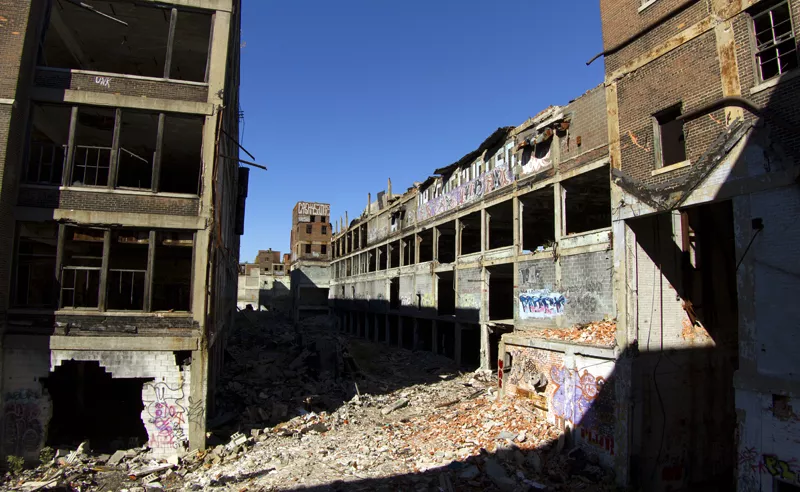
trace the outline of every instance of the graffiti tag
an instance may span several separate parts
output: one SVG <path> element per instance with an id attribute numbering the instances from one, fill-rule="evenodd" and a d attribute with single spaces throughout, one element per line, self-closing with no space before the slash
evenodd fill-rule
<path id="1" fill-rule="evenodd" d="M 514 181 L 514 175 L 510 166 L 505 165 L 486 172 L 474 179 L 458 187 L 447 193 L 431 199 L 427 202 L 420 205 L 417 211 L 417 220 L 422 221 L 454 209 L 464 204 L 479 199 L 485 194 L 508 185 Z"/>
<path id="2" fill-rule="evenodd" d="M 326 216 L 330 215 L 330 204 L 315 203 L 303 202 L 298 202 L 297 207 L 297 215 L 321 215 Z"/>
<path id="3" fill-rule="evenodd" d="M 565 296 L 557 292 L 552 292 L 548 289 L 530 290 L 519 294 L 519 314 L 521 319 L 542 318 L 549 318 L 563 314 L 565 306 L 567 302 Z"/>
<path id="4" fill-rule="evenodd" d="M 794 484 L 799 483 L 798 478 L 799 474 L 796 467 L 797 463 L 795 458 L 788 461 L 784 461 L 773 455 L 764 455 L 763 458 L 766 469 L 773 477 Z"/>
<path id="5" fill-rule="evenodd" d="M 109 88 L 110 88 L 110 84 L 111 78 L 109 77 L 98 76 L 96 77 L 95 78 L 95 83 L 104 87 Z"/>
<path id="6" fill-rule="evenodd" d="M 146 387 L 151 388 L 156 398 L 146 407 L 150 418 L 148 422 L 154 425 L 155 431 L 154 435 L 151 435 L 150 444 L 151 448 L 157 448 L 178 449 L 184 446 L 188 440 L 184 430 L 186 409 L 177 402 L 184 397 L 182 388 L 172 389 L 164 383 L 147 383 Z M 171 393 L 169 398 L 167 392 Z"/>
<path id="7" fill-rule="evenodd" d="M 37 451 L 41 447 L 44 434 L 41 419 L 40 394 L 30 390 L 20 390 L 20 391 L 5 394 L 5 401 L 3 417 L 3 451 L 5 455 L 24 456 Z"/>

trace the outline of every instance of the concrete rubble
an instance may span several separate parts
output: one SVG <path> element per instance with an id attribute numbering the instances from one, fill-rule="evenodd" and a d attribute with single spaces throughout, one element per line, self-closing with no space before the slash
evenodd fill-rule
<path id="1" fill-rule="evenodd" d="M 289 322 L 270 313 L 242 313 L 229 342 L 228 358 L 216 396 L 219 411 L 209 419 L 209 447 L 203 451 L 193 450 L 168 461 L 152 459 L 147 447 L 95 455 L 87 442 L 64 458 L 60 451 L 55 459 L 18 475 L 7 474 L 2 487 L 7 490 L 125 490 L 129 491 L 172 490 L 401 490 L 475 491 L 482 490 L 613 490 L 613 476 L 598 467 L 596 458 L 576 448 L 571 450 L 559 430 L 536 415 L 528 401 L 521 399 L 498 399 L 495 375 L 483 372 L 460 372 L 451 360 L 425 352 L 413 352 L 359 340 L 350 340 L 332 331 L 325 317 L 312 318 L 294 329 Z"/>

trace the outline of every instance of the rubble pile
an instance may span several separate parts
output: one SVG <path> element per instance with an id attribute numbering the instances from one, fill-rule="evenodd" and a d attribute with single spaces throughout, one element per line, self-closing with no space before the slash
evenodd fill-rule
<path id="1" fill-rule="evenodd" d="M 425 490 L 438 491 L 527 490 L 613 490 L 613 478 L 597 467 L 597 459 L 574 448 L 570 453 L 563 434 L 537 416 L 524 399 L 498 399 L 495 376 L 489 372 L 461 372 L 451 360 L 424 351 L 414 352 L 359 340 L 349 340 L 334 331 L 326 318 L 310 319 L 295 329 L 287 321 L 267 313 L 242 313 L 229 342 L 226 364 L 217 391 L 218 412 L 209 420 L 209 448 L 203 451 L 184 451 L 167 461 L 152 459 L 146 448 L 118 452 L 113 455 L 91 455 L 88 444 L 65 456 L 63 452 L 37 469 L 6 477 L 5 488 L 15 490 L 221 490 L 241 491 L 258 490 Z"/>
<path id="2" fill-rule="evenodd" d="M 605 320 L 576 325 L 570 328 L 560 329 L 549 329 L 537 330 L 536 335 L 539 338 L 567 341 L 613 347 L 616 340 L 616 321 Z"/>

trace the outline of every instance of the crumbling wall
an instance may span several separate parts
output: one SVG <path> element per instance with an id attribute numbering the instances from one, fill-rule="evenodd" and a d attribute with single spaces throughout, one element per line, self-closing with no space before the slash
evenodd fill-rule
<path id="1" fill-rule="evenodd" d="M 457 282 L 458 290 L 456 294 L 456 313 L 459 318 L 468 321 L 479 321 L 482 299 L 481 295 L 482 291 L 481 272 L 481 268 L 457 269 Z"/>
<path id="2" fill-rule="evenodd" d="M 566 324 L 584 323 L 613 317 L 615 312 L 612 279 L 613 273 L 612 254 L 610 250 L 600 252 L 563 256 L 559 260 L 561 264 L 561 283 L 566 302 L 564 313 Z"/>
<path id="3" fill-rule="evenodd" d="M 574 443 L 588 453 L 596 455 L 605 467 L 613 467 L 616 454 L 615 437 L 617 421 L 613 351 L 607 350 L 609 358 L 581 355 L 579 347 L 562 344 L 548 343 L 545 348 L 506 344 L 505 349 L 510 358 L 511 366 L 503 377 L 502 386 L 506 394 L 529 398 L 547 421 L 568 432 Z"/>
<path id="4" fill-rule="evenodd" d="M 148 437 L 148 444 L 155 457 L 166 457 L 188 449 L 190 414 L 196 414 L 198 409 L 190 393 L 190 365 L 178 366 L 174 352 L 168 351 L 98 351 L 76 350 L 52 350 L 51 355 L 51 371 L 67 360 L 86 361 L 96 361 L 111 374 L 113 378 L 152 378 L 152 381 L 145 383 L 142 390 L 142 401 L 144 408 L 141 415 Z M 194 397 L 197 402 L 202 402 L 201 398 Z"/>
<path id="5" fill-rule="evenodd" d="M 518 272 L 518 292 L 515 307 L 515 317 L 518 322 L 514 327 L 523 329 L 534 323 L 539 326 L 552 324 L 558 313 L 558 308 L 553 306 L 547 306 L 533 301 L 542 297 L 561 295 L 556 287 L 556 265 L 551 256 L 538 260 L 519 262 L 517 266 Z"/>

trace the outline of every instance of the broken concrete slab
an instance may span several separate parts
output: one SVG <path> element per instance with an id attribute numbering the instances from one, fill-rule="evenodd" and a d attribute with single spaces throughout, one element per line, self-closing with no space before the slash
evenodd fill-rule
<path id="1" fill-rule="evenodd" d="M 404 398 L 401 398 L 390 405 L 381 410 L 382 415 L 387 415 L 395 411 L 408 405 L 410 401 Z"/>

